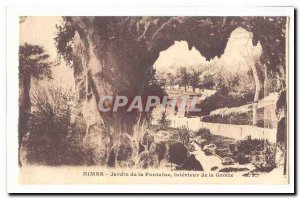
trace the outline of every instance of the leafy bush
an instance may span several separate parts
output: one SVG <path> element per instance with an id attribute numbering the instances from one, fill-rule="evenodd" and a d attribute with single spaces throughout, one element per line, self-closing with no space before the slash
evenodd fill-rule
<path id="1" fill-rule="evenodd" d="M 190 136 L 190 132 L 189 128 L 185 127 L 187 126 L 183 126 L 179 128 L 175 130 L 175 131 L 172 136 L 172 139 L 178 140 L 179 141 L 185 145 L 187 146 L 189 143 Z"/>
<path id="2" fill-rule="evenodd" d="M 251 161 L 253 165 L 260 171 L 270 171 L 275 168 L 275 162 L 276 148 L 275 144 L 270 143 L 268 140 L 260 139 L 253 139 L 249 136 L 247 139 L 240 141 L 237 145 L 237 151 L 234 152 L 234 158 L 238 163 L 243 164 L 250 163 Z"/>
<path id="3" fill-rule="evenodd" d="M 212 139 L 212 135 L 211 131 L 207 128 L 201 128 L 196 132 L 194 134 L 195 137 L 200 136 L 202 137 L 200 138 L 210 141 Z"/>
<path id="4" fill-rule="evenodd" d="M 238 151 L 245 154 L 251 154 L 251 152 L 255 150 L 258 151 L 263 151 L 266 140 L 260 139 L 252 139 L 251 136 L 248 136 L 245 140 L 241 140 L 237 145 L 237 151 Z"/>
<path id="5" fill-rule="evenodd" d="M 76 136 L 68 136 L 73 131 L 78 134 L 77 129 L 70 124 L 71 107 L 74 97 L 71 90 L 67 90 L 57 87 L 49 87 L 45 88 L 37 88 L 33 93 L 31 97 L 32 105 L 32 110 L 30 114 L 29 127 L 30 131 L 29 135 L 29 139 L 26 139 L 23 144 L 23 149 L 27 154 L 25 161 L 30 164 L 59 165 L 89 165 L 94 164 L 93 155 L 91 150 L 83 147 Z"/>
<path id="6" fill-rule="evenodd" d="M 218 135 L 212 135 L 212 139 L 210 141 L 206 141 L 202 143 L 201 144 L 202 149 L 205 145 L 210 144 L 215 144 L 217 148 L 216 149 L 215 153 L 221 157 L 233 157 L 233 153 L 230 149 L 230 145 L 231 147 L 235 146 L 237 141 L 235 139 L 222 136 Z"/>
<path id="7" fill-rule="evenodd" d="M 144 146 L 147 146 L 147 149 L 144 150 L 148 150 L 150 146 L 154 141 L 154 139 L 153 135 L 150 134 L 149 131 L 146 131 L 144 135 L 143 134 L 142 143 Z"/>
<path id="8" fill-rule="evenodd" d="M 161 116 L 161 117 L 157 122 L 161 129 L 164 130 L 168 128 L 170 126 L 171 122 L 171 121 L 167 119 L 166 112 L 167 111 L 164 111 Z"/>
<path id="9" fill-rule="evenodd" d="M 272 171 L 275 167 L 276 146 L 275 144 L 267 143 L 263 151 L 258 152 L 257 154 L 253 155 L 252 160 L 252 162 L 256 168 L 257 171 L 268 172 Z"/>
<path id="10" fill-rule="evenodd" d="M 226 157 L 227 156 L 232 157 L 232 153 L 228 147 L 224 148 L 217 148 L 216 150 L 216 154 L 217 154 L 222 157 Z"/>
<path id="11" fill-rule="evenodd" d="M 235 161 L 240 164 L 247 164 L 251 162 L 251 157 L 250 155 L 246 155 L 242 153 L 238 152 L 234 155 L 234 157 Z"/>
<path id="12" fill-rule="evenodd" d="M 216 93 L 208 97 L 203 100 L 198 108 L 201 108 L 201 112 L 197 112 L 199 116 L 204 116 L 209 115 L 211 111 L 221 108 L 228 107 L 232 107 L 241 106 L 249 102 L 253 102 L 253 93 L 248 93 L 237 95 L 231 95 L 227 89 L 219 89 Z"/>
<path id="13" fill-rule="evenodd" d="M 236 152 L 236 145 L 234 144 L 229 144 L 229 150 L 233 153 L 235 150 Z"/>
<path id="14" fill-rule="evenodd" d="M 29 128 L 31 133 L 36 133 L 43 134 L 52 139 L 58 139 L 65 135 L 69 132 L 70 128 L 71 104 L 74 98 L 72 92 L 69 90 L 65 90 L 61 88 L 55 87 L 49 87 L 48 89 L 40 88 L 35 91 L 31 96 L 32 106 L 32 110 L 30 115 L 29 124 Z"/>

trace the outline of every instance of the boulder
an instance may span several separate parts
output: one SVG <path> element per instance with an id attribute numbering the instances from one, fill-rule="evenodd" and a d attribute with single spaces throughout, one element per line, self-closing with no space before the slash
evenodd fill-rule
<path id="1" fill-rule="evenodd" d="M 224 157 L 222 160 L 222 164 L 225 165 L 233 165 L 235 162 L 232 158 L 228 157 Z"/>
<path id="2" fill-rule="evenodd" d="M 145 152 L 150 153 L 148 154 L 152 157 L 158 158 L 157 159 L 159 163 L 163 160 L 167 160 L 166 161 L 174 164 L 179 165 L 183 164 L 186 159 L 188 158 L 189 154 L 188 150 L 182 143 L 177 141 L 170 140 L 168 141 L 161 141 L 152 143 L 150 147 L 149 146 L 149 151 L 145 151 L 141 153 L 140 154 L 139 156 Z"/>
<path id="3" fill-rule="evenodd" d="M 216 152 L 216 150 L 217 148 L 215 144 L 207 144 L 209 145 L 204 145 L 203 147 L 203 151 L 208 154 L 215 154 Z"/>
<path id="4" fill-rule="evenodd" d="M 183 164 L 180 165 L 176 167 L 177 170 L 181 170 L 194 171 L 203 171 L 203 168 L 200 162 L 196 159 L 194 154 L 193 154 L 189 156 L 188 156 L 183 163 Z"/>
<path id="5" fill-rule="evenodd" d="M 188 149 L 180 142 L 173 142 L 169 143 L 169 152 L 168 150 L 169 157 L 169 161 L 172 163 L 179 165 L 183 164 L 186 159 L 187 159 L 188 155 Z"/>

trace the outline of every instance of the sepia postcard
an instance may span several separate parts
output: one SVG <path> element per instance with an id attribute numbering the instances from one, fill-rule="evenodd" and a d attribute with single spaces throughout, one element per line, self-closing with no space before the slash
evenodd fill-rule
<path id="1" fill-rule="evenodd" d="M 14 24 L 9 23 L 8 28 L 15 27 L 14 33 L 8 36 L 8 117 L 14 119 L 8 119 L 8 168 L 13 175 L 8 181 L 21 185 L 97 184 L 99 188 L 103 184 L 181 184 L 202 185 L 209 184 L 246 185 L 287 185 L 291 183 L 294 157 L 289 154 L 293 147 L 293 133 L 290 128 L 290 97 L 292 92 L 289 72 L 294 70 L 290 49 L 293 24 L 293 7 L 288 14 L 248 15 L 199 15 L 165 14 L 140 16 L 98 15 L 34 15 L 11 14 Z"/>

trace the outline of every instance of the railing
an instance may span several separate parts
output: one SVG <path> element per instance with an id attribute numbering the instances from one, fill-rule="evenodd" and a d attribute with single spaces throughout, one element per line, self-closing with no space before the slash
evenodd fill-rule
<path id="1" fill-rule="evenodd" d="M 213 123 L 201 122 L 199 118 L 172 118 L 171 121 L 171 126 L 177 128 L 183 126 L 185 126 L 192 130 L 196 131 L 200 128 L 206 128 L 210 129 L 211 133 L 216 135 L 220 135 L 238 140 L 240 140 L 244 139 L 249 136 L 253 138 L 262 139 L 267 139 L 271 142 L 276 142 L 276 129 L 272 129 L 262 128 L 254 126 L 248 125 L 237 125 L 227 124 Z"/>

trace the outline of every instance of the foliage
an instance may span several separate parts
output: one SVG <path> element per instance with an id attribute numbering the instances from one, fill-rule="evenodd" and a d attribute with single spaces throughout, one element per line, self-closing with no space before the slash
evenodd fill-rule
<path id="1" fill-rule="evenodd" d="M 244 95 L 233 95 L 229 94 L 229 88 L 223 87 L 222 89 L 216 90 L 218 91 L 214 94 L 204 99 L 201 103 L 199 108 L 201 108 L 201 112 L 198 114 L 202 116 L 207 115 L 212 111 L 221 108 L 228 107 L 228 108 L 240 106 L 253 101 L 253 93 L 249 93 Z"/>
<path id="2" fill-rule="evenodd" d="M 236 159 L 234 160 L 240 164 L 247 164 L 251 162 L 251 155 L 248 155 L 241 152 L 236 152 L 238 151 L 234 152 L 233 158 Z"/>
<path id="3" fill-rule="evenodd" d="M 254 93 L 255 87 L 253 80 L 254 80 L 253 73 L 251 69 L 250 69 L 246 72 L 241 71 L 234 73 L 226 71 L 221 70 L 213 75 L 209 75 L 211 76 L 206 78 L 212 78 L 218 90 L 225 90 L 229 93 L 223 93 L 229 95 L 229 94 L 237 96 L 241 96 L 246 95 L 250 93 Z"/>
<path id="4" fill-rule="evenodd" d="M 50 68 L 52 65 L 52 63 L 48 61 L 49 55 L 45 53 L 45 52 L 44 48 L 38 45 L 33 45 L 26 43 L 19 47 L 19 69 L 20 75 L 32 77 L 39 80 L 44 78 L 45 77 L 52 78 L 52 73 Z"/>
<path id="5" fill-rule="evenodd" d="M 188 71 L 187 67 L 181 66 L 183 67 L 178 68 L 177 71 L 176 75 L 177 83 L 181 86 L 184 86 L 186 91 L 187 86 L 191 86 L 195 91 L 195 88 L 200 87 L 200 76 L 205 69 L 201 68 L 201 66 L 190 66 L 190 68 Z M 169 75 L 171 79 L 172 76 L 170 75 Z M 176 81 L 176 80 L 172 80 L 172 78 L 171 81 Z"/>
<path id="6" fill-rule="evenodd" d="M 75 34 L 75 30 L 73 26 L 71 24 L 71 17 L 65 17 L 61 18 L 63 19 L 61 24 L 56 26 L 57 31 L 56 36 L 54 39 L 58 54 L 60 57 L 60 59 L 64 59 L 68 65 L 71 65 L 72 64 L 73 56 L 73 51 L 72 47 L 73 43 L 73 39 Z"/>
<path id="7" fill-rule="evenodd" d="M 176 77 L 171 73 L 167 73 L 167 82 L 168 84 L 171 88 L 172 89 L 176 82 Z"/>
<path id="8" fill-rule="evenodd" d="M 248 136 L 245 140 L 241 140 L 237 145 L 237 151 L 238 151 L 245 154 L 251 154 L 251 152 L 256 150 L 257 151 L 263 151 L 264 149 L 265 143 L 267 143 L 269 142 L 263 139 L 252 139 L 251 136 Z"/>
<path id="9" fill-rule="evenodd" d="M 141 144 L 145 147 L 148 147 L 144 150 L 148 150 L 150 146 L 154 141 L 154 139 L 153 135 L 150 134 L 149 131 L 146 131 L 142 139 L 142 140 Z"/>
<path id="10" fill-rule="evenodd" d="M 203 78 L 203 79 L 200 86 L 202 88 L 209 89 L 213 89 L 214 85 L 215 87 L 215 83 L 214 76 L 213 75 L 207 74 L 208 75 L 204 75 Z"/>
<path id="11" fill-rule="evenodd" d="M 201 138 L 209 141 L 212 139 L 212 135 L 211 131 L 207 128 L 200 128 L 198 131 L 194 132 L 194 136 L 196 137 L 197 136 L 201 136 Z"/>
<path id="12" fill-rule="evenodd" d="M 216 150 L 216 154 L 217 154 L 222 157 L 231 157 L 232 155 L 232 153 L 228 147 L 223 147 L 225 148 L 217 148 Z"/>
<path id="13" fill-rule="evenodd" d="M 267 143 L 262 151 L 254 151 L 252 156 L 252 162 L 256 168 L 257 172 L 258 171 L 268 172 L 274 169 L 276 165 L 275 164 L 276 149 L 276 145 L 275 144 Z"/>
<path id="14" fill-rule="evenodd" d="M 236 145 L 236 141 L 235 139 L 222 136 L 218 135 L 212 135 L 212 137 L 211 141 L 207 141 L 202 143 L 201 145 L 202 149 L 205 145 L 211 144 L 215 144 L 217 148 L 216 147 L 216 151 L 215 149 L 216 154 L 222 157 L 232 157 L 233 154 L 232 153 L 229 148 L 230 145 Z"/>
<path id="15" fill-rule="evenodd" d="M 195 92 L 195 88 L 198 87 L 199 87 L 200 81 L 200 76 L 202 72 L 201 71 L 194 68 L 191 68 L 190 76 L 190 80 L 189 85 L 192 86 L 192 87 Z"/>
<path id="16" fill-rule="evenodd" d="M 65 90 L 61 88 L 57 87 L 50 87 L 47 89 L 43 89 L 41 88 L 36 90 L 32 95 L 32 111 L 30 115 L 30 119 L 29 124 L 30 132 L 34 133 L 45 134 L 45 135 L 55 139 L 67 134 L 69 130 L 70 124 L 71 107 L 71 103 L 74 99 L 73 93 L 69 90 Z"/>
<path id="17" fill-rule="evenodd" d="M 180 86 L 184 86 L 185 88 L 186 91 L 186 87 L 189 85 L 190 81 L 190 76 L 188 72 L 186 67 L 180 67 L 177 71 L 178 83 Z"/>
<path id="18" fill-rule="evenodd" d="M 241 106 L 253 102 L 254 95 L 254 91 L 255 87 L 253 83 L 253 77 L 252 73 L 230 73 L 225 71 L 221 71 L 209 76 L 209 75 L 204 76 L 204 80 L 209 81 L 209 86 L 213 86 L 213 82 L 217 90 L 216 93 L 204 99 L 201 103 L 197 108 L 201 108 L 201 112 L 195 113 L 201 116 L 206 116 L 202 119 L 210 122 L 219 119 L 222 123 L 223 116 L 219 118 L 215 118 L 215 116 L 208 116 L 211 111 L 221 108 L 228 107 L 228 108 Z M 205 87 L 203 85 L 203 82 L 201 87 Z"/>
<path id="19" fill-rule="evenodd" d="M 249 19 L 249 25 L 253 26 L 254 37 L 253 37 L 252 41 L 254 44 L 261 43 L 263 49 L 262 54 L 260 58 L 261 63 L 266 65 L 268 69 L 274 71 L 274 72 L 285 73 L 286 68 L 285 65 L 285 51 L 286 43 L 285 45 L 286 29 L 287 17 L 254 17 Z"/>
<path id="20" fill-rule="evenodd" d="M 276 148 L 275 144 L 270 143 L 268 140 L 260 139 L 253 139 L 249 136 L 247 139 L 239 141 L 236 146 L 236 149 L 232 147 L 233 158 L 239 163 L 242 164 L 246 164 L 251 162 L 256 166 L 257 170 L 264 171 L 272 170 L 275 166 L 275 160 Z"/>
<path id="21" fill-rule="evenodd" d="M 191 136 L 190 135 L 191 131 L 186 126 L 182 126 L 182 127 L 176 129 L 174 133 L 172 135 L 172 139 L 178 140 L 179 141 L 185 145 L 186 147 L 189 143 L 189 140 Z"/>
<path id="22" fill-rule="evenodd" d="M 44 48 L 38 45 L 33 45 L 25 43 L 25 44 L 19 46 L 19 86 L 20 91 L 19 106 L 19 125 L 18 123 L 19 129 L 18 133 L 19 141 L 19 150 L 24 136 L 28 131 L 29 114 L 31 105 L 30 97 L 30 93 L 31 83 L 32 78 L 39 80 L 46 78 L 52 78 L 52 74 L 51 67 L 54 64 L 48 61 L 49 55 L 45 53 Z M 20 154 L 20 150 L 19 153 L 19 164 L 21 167 Z"/>
<path id="23" fill-rule="evenodd" d="M 29 123 L 30 134 L 29 135 L 30 139 L 24 142 L 25 148 L 27 154 L 27 161 L 30 163 L 37 163 L 47 165 L 89 165 L 94 164 L 92 150 L 82 147 L 80 137 L 74 136 L 73 131 L 78 134 L 78 130 L 70 122 L 71 110 L 71 106 L 74 99 L 73 91 L 64 89 L 60 87 L 52 87 L 44 88 L 38 87 L 33 93 L 31 97 L 32 101 L 32 110 L 30 114 Z"/>
<path id="24" fill-rule="evenodd" d="M 247 164 L 251 162 L 251 155 L 248 155 L 241 152 L 237 151 L 237 145 L 235 144 L 230 144 L 229 146 L 229 150 L 232 156 L 232 157 L 237 163 L 242 164 Z"/>
<path id="25" fill-rule="evenodd" d="M 164 130 L 168 128 L 170 126 L 171 122 L 171 121 L 167 119 L 166 112 L 165 110 L 163 113 L 162 111 L 161 117 L 157 122 L 161 129 Z"/>

